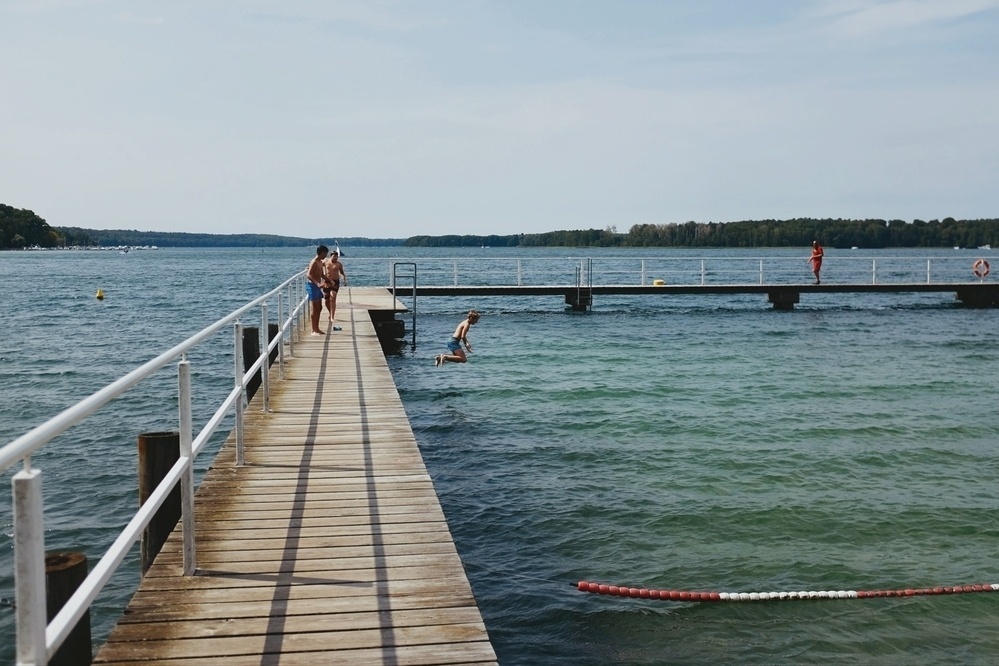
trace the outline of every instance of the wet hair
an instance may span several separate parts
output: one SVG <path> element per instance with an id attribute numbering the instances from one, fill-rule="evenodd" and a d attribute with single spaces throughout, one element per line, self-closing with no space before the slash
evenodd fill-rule
<path id="1" fill-rule="evenodd" d="M 475 310 L 474 309 L 469 311 L 468 315 L 468 319 L 473 322 L 478 320 L 480 318 L 480 314 Z"/>
<path id="2" fill-rule="evenodd" d="M 328 253 L 329 251 L 328 247 L 324 245 L 320 245 L 317 249 L 317 256 L 320 254 L 324 253 Z"/>

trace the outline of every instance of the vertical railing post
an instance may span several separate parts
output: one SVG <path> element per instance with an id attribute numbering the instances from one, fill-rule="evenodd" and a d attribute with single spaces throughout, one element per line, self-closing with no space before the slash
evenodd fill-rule
<path id="1" fill-rule="evenodd" d="M 32 664 L 44 666 L 48 662 L 45 636 L 47 625 L 43 502 L 40 470 L 30 468 L 30 459 L 26 459 L 24 469 L 12 477 L 14 539 L 16 624 L 16 655 L 18 664 Z"/>
<path id="2" fill-rule="evenodd" d="M 279 289 L 278 296 L 278 335 L 279 339 L 278 350 L 279 350 L 278 357 L 280 377 L 282 380 L 284 376 L 284 314 L 283 291 Z"/>
<path id="3" fill-rule="evenodd" d="M 518 258 L 517 263 L 517 286 L 522 286 L 522 260 Z"/>
<path id="4" fill-rule="evenodd" d="M 241 322 L 236 321 L 234 325 L 234 368 L 235 388 L 239 389 L 240 395 L 236 403 L 235 427 L 236 431 L 236 463 L 238 467 L 244 466 L 244 413 L 245 409 L 244 364 L 242 349 L 243 329 Z"/>
<path id="5" fill-rule="evenodd" d="M 187 461 L 181 480 L 181 518 L 183 529 L 183 564 L 185 576 L 192 576 L 195 572 L 194 506 L 193 457 L 193 424 L 191 402 L 191 381 L 190 362 L 184 356 L 178 364 L 180 457 Z"/>
<path id="6" fill-rule="evenodd" d="M 296 334 L 297 334 L 296 325 L 298 315 L 297 314 L 296 304 L 293 299 L 294 294 L 295 292 L 294 285 L 290 285 L 288 292 L 288 303 L 289 315 L 292 319 L 289 325 L 289 334 L 288 338 L 289 352 L 290 357 L 294 357 L 294 346 Z"/>
<path id="7" fill-rule="evenodd" d="M 764 261 L 762 258 L 759 263 L 759 284 L 763 286 L 764 280 Z"/>
<path id="8" fill-rule="evenodd" d="M 641 261 L 640 284 L 640 286 L 645 286 L 646 276 L 646 268 L 645 261 L 643 258 Z"/>
<path id="9" fill-rule="evenodd" d="M 458 265 L 457 260 L 453 260 L 453 286 L 458 287 Z"/>
<path id="10" fill-rule="evenodd" d="M 876 284 L 876 259 L 872 259 L 872 284 Z"/>
<path id="11" fill-rule="evenodd" d="M 927 284 L 931 284 L 931 261 L 928 257 L 927 262 Z"/>
<path id="12" fill-rule="evenodd" d="M 705 285 L 706 276 L 705 269 L 705 261 L 702 259 L 700 263 L 701 267 L 701 286 Z"/>
<path id="13" fill-rule="evenodd" d="M 300 304 L 299 315 L 299 320 L 300 324 L 299 329 L 299 342 L 301 342 L 304 336 L 305 329 L 308 312 L 304 292 L 305 277 L 304 276 L 299 279 L 298 298 L 298 303 Z"/>
<path id="14" fill-rule="evenodd" d="M 261 368 L 262 409 L 265 414 L 268 410 L 269 396 L 269 363 L 270 359 L 269 344 L 269 328 L 268 307 L 266 302 L 261 304 L 261 310 L 260 347 L 263 357 Z"/>

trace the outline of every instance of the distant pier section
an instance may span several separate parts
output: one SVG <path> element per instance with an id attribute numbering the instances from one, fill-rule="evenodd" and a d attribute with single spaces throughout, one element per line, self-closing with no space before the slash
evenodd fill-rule
<path id="1" fill-rule="evenodd" d="M 466 296 L 560 296 L 572 310 L 585 311 L 593 305 L 595 297 L 602 295 L 628 295 L 649 296 L 761 294 L 776 310 L 791 310 L 807 294 L 952 293 L 961 304 L 971 307 L 999 307 L 999 282 L 994 282 L 982 268 L 985 259 L 962 257 L 889 257 L 828 259 L 821 283 L 800 280 L 803 273 L 809 273 L 802 259 L 786 257 L 754 258 L 737 257 L 642 259 L 619 257 L 572 259 L 450 259 L 392 263 L 390 291 L 397 297 Z"/>

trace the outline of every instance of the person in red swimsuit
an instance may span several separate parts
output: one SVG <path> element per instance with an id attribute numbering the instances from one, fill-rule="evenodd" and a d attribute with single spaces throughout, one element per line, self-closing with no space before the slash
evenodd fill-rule
<path id="1" fill-rule="evenodd" d="M 815 276 L 815 284 L 817 285 L 821 283 L 820 274 L 824 253 L 823 249 L 819 244 L 817 240 L 813 240 L 812 245 L 812 252 L 809 260 L 812 265 L 812 269 Z"/>

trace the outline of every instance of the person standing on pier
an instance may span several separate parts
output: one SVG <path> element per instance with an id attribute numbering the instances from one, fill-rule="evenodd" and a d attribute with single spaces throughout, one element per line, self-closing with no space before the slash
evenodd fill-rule
<path id="1" fill-rule="evenodd" d="M 472 348 L 467 339 L 467 335 L 470 327 L 478 321 L 480 317 L 479 313 L 473 309 L 469 311 L 467 316 L 457 327 L 447 346 L 451 354 L 443 354 L 435 356 L 435 367 L 440 367 L 446 362 L 467 363 L 466 349 L 468 353 L 472 353 Z M 460 347 L 464 343 L 465 351 Z"/>
<path id="2" fill-rule="evenodd" d="M 321 245 L 317 248 L 316 255 L 308 265 L 306 290 L 312 308 L 311 315 L 312 335 L 322 335 L 325 333 L 318 327 L 323 305 L 324 263 L 329 251 L 325 245 Z"/>
<path id="3" fill-rule="evenodd" d="M 335 248 L 324 262 L 326 284 L 323 290 L 325 294 L 325 298 L 329 316 L 329 323 L 333 330 L 338 330 L 338 327 L 333 327 L 337 298 L 342 278 L 343 284 L 347 284 L 347 277 L 342 264 L 339 260 L 339 252 Z"/>
<path id="4" fill-rule="evenodd" d="M 811 263 L 813 272 L 815 276 L 815 284 L 817 285 L 821 283 L 820 276 L 820 272 L 824 255 L 823 249 L 819 244 L 817 240 L 813 240 L 812 245 L 812 252 L 809 260 Z"/>

